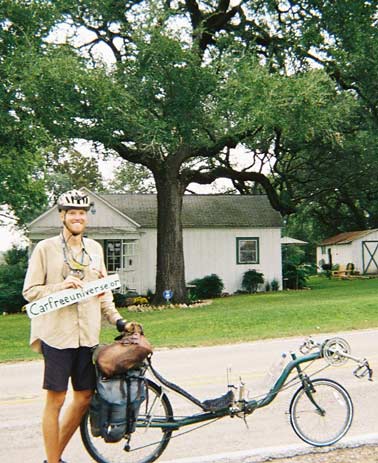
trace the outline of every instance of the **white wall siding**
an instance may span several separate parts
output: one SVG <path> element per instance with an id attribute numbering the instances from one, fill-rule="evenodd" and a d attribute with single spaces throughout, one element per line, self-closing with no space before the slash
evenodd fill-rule
<path id="1" fill-rule="evenodd" d="M 203 277 L 215 272 L 223 281 L 226 292 L 232 293 L 240 289 L 243 275 L 248 269 L 253 269 L 264 274 L 264 280 L 270 282 L 275 278 L 282 287 L 280 229 L 262 229 L 188 229 L 184 230 L 184 245 L 186 280 L 188 282 L 194 279 Z M 259 264 L 237 264 L 236 238 L 258 238 L 260 255 Z"/>
<path id="2" fill-rule="evenodd" d="M 185 229 L 183 234 L 184 244 L 184 253 L 186 277 L 186 282 L 215 273 L 222 279 L 225 286 L 224 291 L 231 293 L 241 289 L 241 283 L 244 272 L 251 269 L 264 273 L 264 280 L 270 282 L 275 278 L 282 288 L 280 229 Z M 141 292 L 145 292 L 149 289 L 155 291 L 156 265 L 156 230 L 144 230 L 140 242 L 140 253 L 141 257 L 140 264 L 140 282 Z M 236 241 L 238 237 L 259 238 L 260 257 L 259 264 L 237 264 Z"/>
<path id="3" fill-rule="evenodd" d="M 156 275 L 157 244 L 157 233 L 156 229 L 144 229 L 142 233 L 139 245 L 140 259 L 139 277 L 140 281 L 140 292 L 145 294 L 148 290 L 155 291 Z"/>
<path id="4" fill-rule="evenodd" d="M 321 253 L 321 246 L 317 246 L 317 264 L 322 258 L 328 264 L 328 255 L 327 251 L 330 247 L 332 254 L 332 264 L 346 265 L 349 263 L 353 263 L 356 271 L 363 273 L 364 269 L 370 260 L 370 256 L 366 249 L 363 249 L 363 242 L 367 242 L 367 245 L 373 254 L 378 243 L 378 232 L 372 232 L 362 238 L 354 240 L 350 244 L 330 245 L 325 246 L 326 251 L 325 255 Z M 373 262 L 367 271 L 367 273 L 377 273 L 378 270 Z M 377 252 L 374 256 L 375 261 L 378 263 L 378 249 Z"/>
<path id="5" fill-rule="evenodd" d="M 317 249 L 317 266 L 321 260 L 324 260 L 327 265 L 329 262 L 328 249 L 332 250 L 331 251 L 332 257 L 332 265 L 346 265 L 352 261 L 355 265 L 357 271 L 357 265 L 354 250 L 354 246 L 351 244 L 347 244 L 343 245 L 329 245 L 325 246 L 326 250 L 325 254 L 321 254 L 321 249 L 320 245 Z M 322 269 L 320 268 L 317 270 L 322 271 Z"/>

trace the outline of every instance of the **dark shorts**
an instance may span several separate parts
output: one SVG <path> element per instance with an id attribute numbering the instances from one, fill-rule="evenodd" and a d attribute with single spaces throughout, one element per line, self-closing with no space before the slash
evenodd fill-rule
<path id="1" fill-rule="evenodd" d="M 49 390 L 60 392 L 68 390 L 69 377 L 71 380 L 73 389 L 77 391 L 86 390 L 94 390 L 96 380 L 95 369 L 92 360 L 92 348 L 86 347 L 59 349 L 50 346 L 42 341 L 42 352 L 44 357 L 45 365 L 43 388 Z"/>

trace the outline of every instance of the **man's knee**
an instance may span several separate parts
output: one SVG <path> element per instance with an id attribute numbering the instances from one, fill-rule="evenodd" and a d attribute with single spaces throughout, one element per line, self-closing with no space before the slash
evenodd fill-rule
<path id="1" fill-rule="evenodd" d="M 79 408 L 84 411 L 87 409 L 90 403 L 93 394 L 93 390 L 85 390 L 81 391 L 74 391 L 74 400 L 75 406 Z"/>
<path id="2" fill-rule="evenodd" d="M 55 410 L 60 411 L 64 403 L 66 395 L 66 391 L 57 392 L 48 390 L 47 392 L 46 401 L 46 408 L 50 410 Z"/>

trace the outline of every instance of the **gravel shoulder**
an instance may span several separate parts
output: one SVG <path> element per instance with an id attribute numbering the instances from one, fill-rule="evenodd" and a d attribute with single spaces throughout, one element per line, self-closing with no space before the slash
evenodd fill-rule
<path id="1" fill-rule="evenodd" d="M 355 462 L 372 463 L 378 463 L 378 445 L 365 445 L 359 447 L 330 450 L 328 449 L 324 451 L 320 450 L 315 453 L 284 458 L 265 460 L 275 463 L 351 463 Z"/>

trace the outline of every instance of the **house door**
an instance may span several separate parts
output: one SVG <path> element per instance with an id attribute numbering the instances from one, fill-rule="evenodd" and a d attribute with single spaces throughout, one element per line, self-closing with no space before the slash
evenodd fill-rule
<path id="1" fill-rule="evenodd" d="M 136 264 L 137 260 L 136 240 L 131 240 L 115 239 L 113 240 L 105 240 L 104 244 L 105 250 L 105 254 L 106 266 L 109 273 L 118 273 L 121 281 L 121 292 L 124 293 L 128 290 L 136 290 L 139 285 L 136 276 L 137 272 L 137 268 Z"/>
<path id="2" fill-rule="evenodd" d="M 362 241 L 362 253 L 363 273 L 371 273 L 375 274 L 378 273 L 378 241 Z"/>

